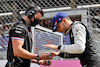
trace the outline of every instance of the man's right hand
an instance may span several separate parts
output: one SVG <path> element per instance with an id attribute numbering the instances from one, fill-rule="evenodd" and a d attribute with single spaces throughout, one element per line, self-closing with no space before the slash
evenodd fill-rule
<path id="1" fill-rule="evenodd" d="M 50 53 L 54 56 L 59 56 L 60 52 L 52 52 Z"/>
<path id="2" fill-rule="evenodd" d="M 52 62 L 47 60 L 39 60 L 39 62 L 37 62 L 41 65 L 48 66 L 50 66 Z"/>

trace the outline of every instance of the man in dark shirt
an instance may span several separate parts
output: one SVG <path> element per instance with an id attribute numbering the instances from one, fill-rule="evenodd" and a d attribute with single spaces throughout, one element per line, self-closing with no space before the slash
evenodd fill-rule
<path id="1" fill-rule="evenodd" d="M 33 42 L 32 44 L 32 38 L 31 33 L 32 35 L 31 31 L 30 26 L 35 26 L 39 23 L 38 22 L 44 14 L 42 10 L 35 4 L 31 4 L 27 9 L 25 13 L 25 15 L 22 19 L 21 17 L 21 20 L 15 23 L 12 27 L 9 33 L 9 40 L 8 44 L 7 57 L 8 62 L 7 63 L 5 67 L 30 67 L 30 62 L 33 61 L 31 62 L 36 63 L 44 65 L 49 65 L 47 60 L 46 63 L 44 59 L 51 59 L 54 57 L 49 55 L 51 54 L 43 53 L 41 55 L 33 54 L 31 53 L 32 47 Z M 49 56 L 51 57 L 48 57 Z"/>

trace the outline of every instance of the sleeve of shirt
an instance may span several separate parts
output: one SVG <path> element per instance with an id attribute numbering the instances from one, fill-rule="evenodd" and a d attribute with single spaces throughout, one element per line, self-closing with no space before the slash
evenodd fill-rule
<path id="1" fill-rule="evenodd" d="M 16 27 L 13 27 L 11 30 L 11 39 L 21 40 L 24 41 L 25 39 L 25 31 L 24 26 L 16 25 Z"/>
<path id="2" fill-rule="evenodd" d="M 60 49 L 61 51 L 66 52 L 70 54 L 79 54 L 83 53 L 85 49 L 86 37 L 86 28 L 81 24 L 76 24 L 72 27 L 72 31 L 74 36 L 74 44 L 68 45 L 62 45 Z"/>

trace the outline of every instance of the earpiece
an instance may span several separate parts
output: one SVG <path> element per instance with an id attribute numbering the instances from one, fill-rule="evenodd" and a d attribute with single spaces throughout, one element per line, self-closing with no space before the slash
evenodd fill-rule
<path id="1" fill-rule="evenodd" d="M 31 19 L 33 17 L 34 17 L 35 14 L 39 12 L 33 9 L 32 9 L 28 11 L 26 15 Z"/>
<path id="2" fill-rule="evenodd" d="M 40 9 L 39 6 L 35 5 L 33 6 L 35 7 L 31 7 L 31 9 L 26 12 L 26 14 L 30 19 L 34 17 L 35 13 L 36 15 Z"/>

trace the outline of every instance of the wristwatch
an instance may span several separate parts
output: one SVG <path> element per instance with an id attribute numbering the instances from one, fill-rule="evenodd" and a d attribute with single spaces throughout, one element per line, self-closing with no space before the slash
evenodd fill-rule
<path id="1" fill-rule="evenodd" d="M 40 60 L 39 54 L 38 56 L 37 54 L 36 60 Z"/>
<path id="2" fill-rule="evenodd" d="M 58 50 L 60 50 L 61 46 L 62 45 L 58 46 Z"/>

